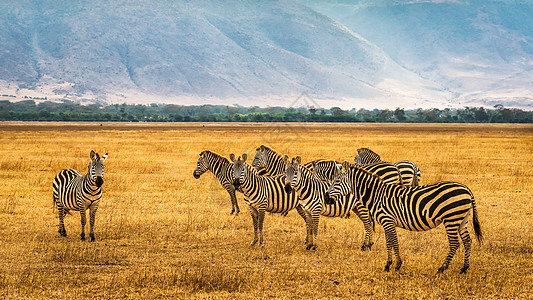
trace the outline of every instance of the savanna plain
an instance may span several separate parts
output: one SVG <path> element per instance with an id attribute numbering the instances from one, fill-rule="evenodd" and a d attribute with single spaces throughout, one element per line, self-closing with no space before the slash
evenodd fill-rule
<path id="1" fill-rule="evenodd" d="M 419 298 L 423 299 L 504 298 L 524 299 L 533 297 L 533 125 L 485 124 L 192 124 L 54 123 L 0 123 L 0 298 L 68 298 L 343 298 Z M 265 244 L 263 248 L 249 246 L 253 236 L 252 221 L 242 195 L 237 193 L 240 215 L 230 215 L 231 206 L 228 194 L 209 171 L 196 180 L 192 174 L 201 151 L 210 150 L 223 155 L 248 153 L 250 163 L 256 149 L 262 143 L 290 156 L 301 155 L 303 162 L 321 158 L 353 161 L 357 148 L 369 147 L 387 161 L 410 160 L 416 162 L 422 173 L 422 184 L 444 181 L 456 181 L 467 185 L 474 192 L 485 241 L 483 245 L 473 242 L 470 270 L 465 274 L 459 274 L 464 254 L 462 245 L 448 269 L 443 274 L 435 275 L 449 249 L 443 225 L 428 232 L 410 232 L 398 228 L 399 242 L 403 263 L 399 272 L 383 272 L 386 256 L 385 238 L 382 227 L 376 226 L 376 241 L 371 251 L 360 251 L 364 226 L 354 213 L 349 219 L 320 218 L 317 251 L 307 251 L 304 246 L 305 226 L 300 216 L 293 210 L 285 218 L 278 214 L 266 215 L 264 224 Z M 67 238 L 59 236 L 57 212 L 52 206 L 52 180 L 60 170 L 70 168 L 86 173 L 91 149 L 101 153 L 110 153 L 105 165 L 103 196 L 96 218 L 96 242 L 80 241 L 81 230 L 79 212 L 66 217 Z"/>

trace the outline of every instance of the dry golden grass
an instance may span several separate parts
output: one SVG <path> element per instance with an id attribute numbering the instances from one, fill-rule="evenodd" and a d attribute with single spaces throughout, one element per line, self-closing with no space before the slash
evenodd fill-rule
<path id="1" fill-rule="evenodd" d="M 389 124 L 326 125 L 314 124 L 122 124 L 0 123 L 0 298 L 7 298 L 268 298 L 355 298 L 364 297 L 387 298 L 531 298 L 533 293 L 533 230 L 533 125 L 419 125 Z M 248 247 L 253 235 L 252 222 L 241 194 L 237 195 L 241 211 L 240 216 L 230 216 L 230 198 L 211 173 L 206 173 L 196 181 L 192 175 L 199 153 L 206 148 L 224 155 L 247 153 L 252 157 L 260 144 L 268 145 L 291 156 L 301 155 L 304 161 L 318 158 L 353 159 L 357 147 L 370 147 L 388 161 L 408 159 L 416 162 L 422 170 L 422 183 L 449 180 L 464 183 L 472 189 L 476 198 L 485 238 L 485 245 L 473 244 L 471 267 L 466 275 L 459 275 L 463 254 L 461 248 L 446 273 L 434 276 L 447 253 L 447 241 L 443 226 L 427 232 L 399 231 L 400 250 L 404 263 L 400 272 L 383 273 L 386 256 L 383 230 L 377 227 L 376 242 L 371 252 L 360 252 L 363 230 L 362 223 L 355 217 L 348 219 L 321 219 L 317 251 L 306 251 L 302 243 L 305 232 L 303 220 L 293 211 L 286 217 L 267 215 L 265 219 L 265 248 Z M 67 238 L 61 238 L 57 231 L 58 220 L 52 209 L 52 179 L 63 168 L 74 168 L 85 174 L 91 149 L 110 152 L 105 171 L 104 195 L 96 220 L 96 243 L 81 242 L 79 213 L 66 218 Z"/>

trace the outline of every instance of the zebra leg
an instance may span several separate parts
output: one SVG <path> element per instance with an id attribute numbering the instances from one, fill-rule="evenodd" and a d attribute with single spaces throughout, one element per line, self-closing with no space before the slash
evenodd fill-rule
<path id="1" fill-rule="evenodd" d="M 94 231 L 95 220 L 96 212 L 98 207 L 95 207 L 90 209 L 90 240 L 91 242 L 95 242 L 95 238 Z"/>
<path id="2" fill-rule="evenodd" d="M 312 226 L 312 231 L 313 243 L 312 241 L 310 250 L 316 250 L 317 246 L 316 239 L 317 241 L 318 229 L 320 214 L 320 212 L 318 211 L 313 211 L 310 215 L 310 219 Z"/>
<path id="3" fill-rule="evenodd" d="M 465 228 L 461 231 L 459 233 L 461 238 L 465 249 L 465 254 L 464 265 L 460 272 L 461 274 L 466 273 L 469 267 L 469 259 L 470 257 L 472 240 L 471 239 L 468 231 L 465 226 Z"/>
<path id="4" fill-rule="evenodd" d="M 258 239 L 258 213 L 256 209 L 251 206 L 249 206 L 249 210 L 252 218 L 254 230 L 254 238 L 250 245 L 250 246 L 254 246 L 257 243 Z"/>
<path id="5" fill-rule="evenodd" d="M 371 250 L 371 248 L 373 244 L 373 223 L 369 213 L 368 209 L 358 201 L 357 201 L 354 208 L 354 211 L 363 223 L 365 232 L 364 241 L 363 239 L 363 244 L 361 247 L 361 251 Z"/>
<path id="6" fill-rule="evenodd" d="M 305 239 L 303 243 L 306 244 L 307 244 L 310 239 L 310 225 L 308 220 L 307 215 L 304 210 L 300 204 L 299 203 L 296 207 L 296 209 L 298 213 L 304 220 L 306 224 L 306 228 L 307 234 Z"/>
<path id="7" fill-rule="evenodd" d="M 59 232 L 61 236 L 66 237 L 67 235 L 64 224 L 64 220 L 66 213 L 66 208 L 60 204 L 58 203 L 57 207 L 58 209 L 59 224 L 59 228 L 58 232 Z"/>
<path id="8" fill-rule="evenodd" d="M 228 190 L 228 194 L 229 193 L 232 205 L 232 209 L 230 213 L 230 215 L 235 213 L 235 215 L 238 215 L 240 213 L 240 209 L 239 209 L 236 197 L 235 190 Z"/>
<path id="9" fill-rule="evenodd" d="M 459 224 L 452 224 L 446 223 L 445 226 L 449 242 L 449 252 L 442 266 L 438 269 L 437 273 L 441 273 L 449 267 L 449 264 L 454 256 L 459 246 L 459 242 L 458 229 Z"/>
<path id="10" fill-rule="evenodd" d="M 86 216 L 86 211 L 85 206 L 84 208 L 82 204 L 82 207 L 80 208 L 81 226 L 81 241 L 85 241 L 85 234 Z"/>
<path id="11" fill-rule="evenodd" d="M 392 263 L 392 251 L 394 250 L 395 255 L 397 260 L 395 270 L 398 271 L 402 265 L 402 261 L 399 252 L 399 248 L 396 230 L 395 226 L 393 221 L 387 220 L 383 222 L 383 227 L 385 231 L 386 242 L 387 248 L 387 263 L 384 269 L 384 271 L 388 272 Z"/>
<path id="12" fill-rule="evenodd" d="M 263 247 L 263 224 L 264 220 L 265 212 L 263 209 L 259 209 L 258 211 L 258 215 L 257 220 L 258 218 L 259 236 L 259 247 Z"/>

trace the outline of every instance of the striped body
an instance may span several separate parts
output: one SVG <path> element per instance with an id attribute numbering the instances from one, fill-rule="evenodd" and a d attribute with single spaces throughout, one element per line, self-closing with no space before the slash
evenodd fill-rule
<path id="1" fill-rule="evenodd" d="M 283 155 L 268 147 L 263 145 L 255 150 L 257 150 L 251 165 L 257 170 L 259 175 L 270 176 L 274 176 L 284 174 L 286 169 L 287 165 L 284 159 Z M 313 167 L 313 162 L 309 162 L 304 165 L 311 170 Z M 314 162 L 322 161 L 320 160 L 315 160 Z"/>
<path id="2" fill-rule="evenodd" d="M 107 158 L 107 154 L 100 158 L 98 154 L 91 151 L 91 162 L 88 168 L 88 173 L 84 175 L 75 170 L 67 169 L 60 171 L 55 177 L 53 183 L 53 200 L 58 209 L 59 221 L 59 233 L 63 236 L 67 236 L 64 224 L 64 216 L 72 210 L 80 212 L 82 230 L 81 239 L 85 240 L 86 211 L 90 210 L 90 235 L 91 241 L 95 241 L 94 231 L 95 217 L 102 195 L 101 185 L 103 184 L 103 162 Z"/>
<path id="3" fill-rule="evenodd" d="M 259 245 L 263 246 L 263 223 L 265 212 L 280 213 L 285 213 L 295 208 L 305 221 L 306 219 L 303 210 L 299 204 L 296 192 L 286 193 L 284 189 L 285 183 L 284 174 L 272 177 L 258 175 L 257 170 L 245 162 L 247 156 L 243 154 L 243 158 L 239 157 L 236 161 L 231 157 L 234 161 L 233 170 L 233 176 L 236 185 L 240 186 L 245 196 L 245 200 L 249 207 L 253 222 L 254 228 L 254 239 L 250 245 L 255 245 L 259 240 Z"/>
<path id="4" fill-rule="evenodd" d="M 192 175 L 197 179 L 204 173 L 209 170 L 215 175 L 224 189 L 229 193 L 232 206 L 231 214 L 235 213 L 237 216 L 240 211 L 237 201 L 235 191 L 243 192 L 238 188 L 236 188 L 233 184 L 232 174 L 233 170 L 232 171 L 233 164 L 226 158 L 220 155 L 210 151 L 205 151 L 201 152 L 199 158 L 197 162 L 197 166 Z"/>
<path id="5" fill-rule="evenodd" d="M 399 170 L 392 164 L 385 162 L 380 162 L 372 164 L 362 167 L 362 168 L 381 178 L 384 182 L 392 184 L 400 184 L 401 178 Z M 313 173 L 317 178 L 326 182 L 331 182 L 334 178 L 334 174 L 339 164 L 335 161 L 323 161 L 317 162 L 314 166 Z M 356 202 L 355 211 L 365 226 L 365 236 L 369 234 L 369 243 L 365 241 L 364 245 L 372 245 L 374 223 L 366 207 L 358 202 Z M 367 228 L 367 222 L 366 218 L 369 218 L 371 223 L 371 232 Z M 332 202 L 330 198 L 326 198 L 326 203 Z M 347 211 L 346 218 L 350 217 L 350 211 Z"/>
<path id="6" fill-rule="evenodd" d="M 340 197 L 339 201 L 335 201 L 329 204 L 325 202 L 325 195 L 329 185 L 325 182 L 316 178 L 308 168 L 300 165 L 300 158 L 296 157 L 292 162 L 287 165 L 286 174 L 286 184 L 290 184 L 293 189 L 298 193 L 299 201 L 306 214 L 309 240 L 308 241 L 307 249 L 316 249 L 315 239 L 317 235 L 320 216 L 333 217 L 343 217 L 351 210 L 355 211 L 363 222 L 365 229 L 365 237 L 363 243 L 362 250 L 370 249 L 373 243 L 372 237 L 373 229 L 373 225 L 371 220 L 368 215 L 368 210 L 358 210 L 355 206 L 356 202 L 356 198 L 350 193 L 344 196 Z"/>
<path id="7" fill-rule="evenodd" d="M 392 262 L 392 250 L 394 250 L 397 260 L 396 269 L 400 269 L 401 261 L 396 231 L 396 227 L 414 231 L 423 231 L 431 229 L 443 223 L 447 233 L 450 249 L 447 257 L 438 271 L 441 272 L 447 269 L 459 245 L 459 236 L 462 240 L 465 248 L 465 258 L 464 265 L 460 272 L 464 273 L 468 269 L 471 244 L 470 236 L 466 227 L 470 213 L 472 210 L 474 230 L 480 243 L 482 239 L 481 231 L 477 215 L 476 205 L 471 191 L 464 185 L 454 182 L 444 182 L 428 185 L 413 187 L 404 187 L 385 183 L 377 177 L 358 167 L 351 167 L 347 172 L 339 171 L 333 183 L 328 190 L 329 195 L 334 198 L 347 193 L 354 193 L 376 221 L 383 226 L 385 231 L 388 257 L 385 268 L 387 272 Z"/>
<path id="8" fill-rule="evenodd" d="M 401 176 L 400 184 L 406 186 L 418 186 L 420 183 L 421 175 L 420 171 L 418 167 L 414 162 L 406 160 L 402 160 L 393 164 L 398 168 Z M 378 154 L 367 148 L 361 148 L 357 150 L 358 154 L 355 156 L 354 161 L 356 166 L 363 167 L 380 162 L 382 162 L 380 157 Z"/>
<path id="9" fill-rule="evenodd" d="M 360 166 L 368 165 L 371 164 L 376 163 L 381 161 L 381 159 L 379 155 L 371 150 L 367 148 L 361 148 L 357 149 L 357 154 L 355 157 L 354 162 L 355 160 L 355 165 Z"/>
<path id="10" fill-rule="evenodd" d="M 402 160 L 395 163 L 393 164 L 397 167 L 401 174 L 401 177 L 402 185 L 407 186 L 418 186 L 420 181 L 421 174 L 419 169 L 417 165 L 414 163 L 410 161 L 406 160 Z"/>

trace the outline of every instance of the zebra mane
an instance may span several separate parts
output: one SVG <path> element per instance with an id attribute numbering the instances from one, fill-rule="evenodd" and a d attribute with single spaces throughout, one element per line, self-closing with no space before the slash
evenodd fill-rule
<path id="1" fill-rule="evenodd" d="M 263 145 L 260 146 L 260 147 L 256 149 L 257 151 L 262 150 L 266 150 L 271 153 L 273 153 L 282 158 L 284 158 L 282 157 L 284 156 L 275 150 L 267 146 Z"/>
<path id="2" fill-rule="evenodd" d="M 230 163 L 229 159 L 221 155 L 214 152 L 207 150 L 205 150 L 201 152 L 200 155 L 205 154 L 216 157 L 220 159 L 224 162 L 229 164 Z"/>

